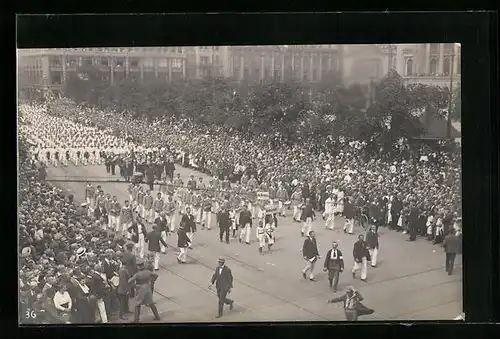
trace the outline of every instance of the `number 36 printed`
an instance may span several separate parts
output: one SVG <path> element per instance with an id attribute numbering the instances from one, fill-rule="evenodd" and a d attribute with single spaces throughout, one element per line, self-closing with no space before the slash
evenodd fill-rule
<path id="1" fill-rule="evenodd" d="M 26 318 L 29 319 L 35 319 L 37 316 L 37 312 L 36 314 L 35 310 L 26 310 L 25 315 Z"/>

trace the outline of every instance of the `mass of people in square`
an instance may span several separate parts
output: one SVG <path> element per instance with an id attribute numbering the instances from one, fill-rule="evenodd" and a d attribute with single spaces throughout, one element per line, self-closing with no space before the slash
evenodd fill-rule
<path id="1" fill-rule="evenodd" d="M 228 244 L 234 239 L 242 246 L 256 244 L 256 254 L 264 255 L 272 251 L 282 218 L 291 218 L 299 224 L 296 235 L 304 237 L 303 256 L 306 263 L 301 277 L 315 281 L 315 262 L 321 258 L 317 248 L 312 220 L 323 219 L 325 229 L 354 234 L 355 221 L 365 214 L 370 225 L 365 236 L 361 234 L 353 246 L 354 266 L 351 271 L 354 278 L 361 269 L 361 280 L 367 280 L 367 265 L 377 266 L 379 226 L 406 234 L 409 242 L 421 237 L 446 248 L 446 272 L 452 275 L 454 256 L 461 251 L 458 237 L 461 233 L 460 154 L 422 145 L 411 153 L 406 140 L 399 141 L 397 153 L 375 156 L 368 153 L 369 143 L 332 135 L 291 144 L 273 135 L 254 136 L 213 125 L 200 125 L 186 118 L 135 119 L 128 114 L 79 106 L 67 98 L 47 103 L 24 103 L 19 106 L 21 145 L 19 191 L 19 223 L 21 314 L 24 322 L 43 323 L 106 323 L 115 317 L 125 319 L 130 312 L 128 299 L 135 299 L 134 321 L 140 321 L 140 305 L 150 307 L 155 319 L 161 319 L 152 298 L 161 253 L 166 253 L 168 235 L 177 235 L 177 263 L 186 263 L 189 249 L 196 245 L 196 232 L 219 225 L 219 242 Z M 103 165 L 109 175 L 128 182 L 128 197 L 112 196 L 89 179 L 84 197 L 76 197 L 46 182 L 46 167 Z M 325 257 L 324 270 L 328 272 L 329 285 L 336 293 L 340 272 L 344 271 L 343 255 L 335 241 Z M 363 299 L 351 286 L 345 295 L 330 302 L 346 301 L 346 316 L 349 320 L 374 311 L 365 307 L 358 315 L 352 315 L 354 298 Z M 176 165 L 192 168 L 193 174 L 185 183 L 176 170 Z M 223 292 L 219 295 L 219 317 L 224 303 L 233 305 Z M 212 179 L 207 182 L 196 172 L 208 175 Z"/>

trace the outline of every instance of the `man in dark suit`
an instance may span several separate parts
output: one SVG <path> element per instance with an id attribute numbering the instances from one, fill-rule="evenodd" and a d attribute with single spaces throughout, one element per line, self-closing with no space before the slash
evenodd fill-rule
<path id="1" fill-rule="evenodd" d="M 161 250 L 160 243 L 167 248 L 168 248 L 168 246 L 166 242 L 162 239 L 161 234 L 159 227 L 155 224 L 152 231 L 148 234 L 147 240 L 148 244 L 148 249 L 150 252 L 154 252 L 154 269 L 155 271 L 159 270 L 159 264 L 160 254 Z"/>
<path id="2" fill-rule="evenodd" d="M 391 216 L 391 223 L 390 228 L 393 229 L 397 229 L 398 232 L 402 231 L 401 227 L 397 226 L 397 223 L 403 207 L 401 200 L 401 196 L 397 194 L 397 197 L 396 195 L 391 203 L 391 212 L 390 210 Z"/>
<path id="3" fill-rule="evenodd" d="M 94 270 L 91 274 L 91 278 L 88 284 L 90 289 L 91 294 L 95 296 L 96 301 L 98 310 L 101 318 L 101 323 L 106 323 L 108 322 L 110 307 L 109 295 L 111 290 L 111 288 L 108 283 L 103 268 L 101 264 L 96 264 Z"/>
<path id="4" fill-rule="evenodd" d="M 216 286 L 217 294 L 219 300 L 218 305 L 218 313 L 217 318 L 221 317 L 223 313 L 223 308 L 224 304 L 229 304 L 231 311 L 233 308 L 234 301 L 225 297 L 231 292 L 231 290 L 233 287 L 233 277 L 230 269 L 225 265 L 225 260 L 222 258 L 218 258 L 218 266 L 215 271 L 211 279 L 211 285 L 208 287 L 211 288 L 215 282 Z"/>
<path id="5" fill-rule="evenodd" d="M 415 206 L 413 208 L 412 206 L 410 213 L 408 217 L 408 225 L 410 236 L 408 240 L 406 241 L 415 241 L 416 239 L 418 225 L 418 221 L 420 213 L 419 207 Z"/>
<path id="6" fill-rule="evenodd" d="M 125 313 L 131 313 L 129 309 L 129 298 L 131 289 L 131 285 L 128 281 L 130 277 L 129 271 L 126 266 L 128 263 L 126 259 L 122 257 L 121 261 L 122 265 L 119 270 L 119 283 L 117 289 L 117 294 L 119 302 L 119 315 L 120 319 L 125 319 Z"/>
<path id="7" fill-rule="evenodd" d="M 229 213 L 227 206 L 223 206 L 221 210 L 218 212 L 217 217 L 217 223 L 219 224 L 220 232 L 219 234 L 220 242 L 223 242 L 223 237 L 225 233 L 225 240 L 228 245 L 229 243 L 229 232 L 231 221 Z"/>
<path id="8" fill-rule="evenodd" d="M 378 241 L 379 236 L 377 232 L 377 227 L 375 226 L 371 226 L 369 231 L 367 232 L 366 237 L 366 244 L 370 254 L 371 258 L 371 267 L 376 267 L 379 245 L 379 239 Z"/>
<path id="9" fill-rule="evenodd" d="M 447 235 L 444 240 L 443 245 L 446 257 L 445 268 L 448 275 L 452 275 L 454 266 L 454 262 L 457 254 L 461 254 L 462 246 L 461 241 L 461 237 L 462 237 L 460 232 L 455 232 L 457 233 L 452 233 Z"/>
<path id="10" fill-rule="evenodd" d="M 307 279 L 307 273 L 309 270 L 309 280 L 315 281 L 313 271 L 314 271 L 315 263 L 320 257 L 318 249 L 314 231 L 309 231 L 308 237 L 304 241 L 303 247 L 302 251 L 304 260 L 306 260 L 307 264 L 302 271 L 302 275 L 304 279 Z"/>
<path id="11" fill-rule="evenodd" d="M 125 245 L 126 251 L 122 256 L 121 260 L 129 272 L 129 275 L 132 276 L 137 272 L 136 259 L 136 257 L 133 251 L 134 251 L 134 243 L 128 243 Z"/>
<path id="12" fill-rule="evenodd" d="M 155 219 L 155 223 L 158 227 L 160 231 L 163 240 L 166 242 L 167 238 L 167 231 L 168 233 L 169 229 L 167 226 L 167 220 L 165 216 L 165 213 L 166 212 L 162 211 L 158 214 L 160 215 Z M 166 253 L 166 248 L 161 246 L 160 245 L 161 251 L 162 253 Z"/>
<path id="13" fill-rule="evenodd" d="M 333 284 L 333 292 L 336 293 L 339 279 L 339 275 L 344 269 L 344 265 L 343 256 L 342 252 L 338 248 L 338 242 L 334 241 L 332 244 L 332 249 L 329 250 L 326 255 L 324 265 L 324 271 L 328 271 L 329 285 L 331 289 Z"/>

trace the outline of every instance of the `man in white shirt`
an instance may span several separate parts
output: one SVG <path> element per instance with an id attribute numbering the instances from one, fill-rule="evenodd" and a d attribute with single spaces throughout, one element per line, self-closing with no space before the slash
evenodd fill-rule
<path id="1" fill-rule="evenodd" d="M 326 199 L 325 204 L 325 210 L 324 214 L 325 222 L 325 228 L 331 230 L 335 229 L 334 228 L 334 216 L 336 200 L 334 195 L 332 194 Z"/>

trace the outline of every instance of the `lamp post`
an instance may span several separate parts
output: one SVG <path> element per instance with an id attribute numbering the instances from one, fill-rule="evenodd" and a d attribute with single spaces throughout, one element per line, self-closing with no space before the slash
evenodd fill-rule
<path id="1" fill-rule="evenodd" d="M 452 110 L 453 90 L 453 78 L 454 60 L 455 54 L 453 53 L 451 54 L 450 55 L 451 59 L 450 80 L 450 84 L 449 103 L 448 107 L 447 128 L 447 138 L 451 140 L 451 126 L 452 126 L 451 122 Z"/>

